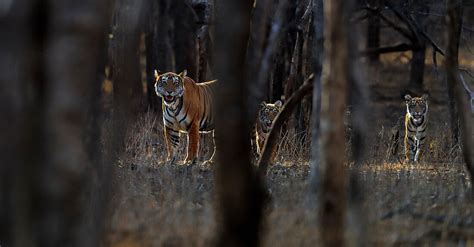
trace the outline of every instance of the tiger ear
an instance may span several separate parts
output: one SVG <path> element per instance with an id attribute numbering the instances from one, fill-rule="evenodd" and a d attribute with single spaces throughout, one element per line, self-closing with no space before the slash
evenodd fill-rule
<path id="1" fill-rule="evenodd" d="M 413 98 L 408 94 L 406 94 L 404 97 L 406 101 L 409 101 Z"/>
<path id="2" fill-rule="evenodd" d="M 426 93 L 422 95 L 422 99 L 426 101 L 427 99 L 428 101 L 428 93 L 427 95 Z"/>
<path id="3" fill-rule="evenodd" d="M 186 77 L 187 73 L 187 70 L 184 70 L 178 75 L 183 78 Z"/>
<path id="4" fill-rule="evenodd" d="M 281 108 L 283 104 L 281 100 L 277 100 L 274 104 L 276 105 L 274 106 L 278 106 L 276 107 Z"/>
<path id="5" fill-rule="evenodd" d="M 157 79 L 159 78 L 159 74 L 157 70 L 154 70 L 154 74 L 156 80 Z"/>

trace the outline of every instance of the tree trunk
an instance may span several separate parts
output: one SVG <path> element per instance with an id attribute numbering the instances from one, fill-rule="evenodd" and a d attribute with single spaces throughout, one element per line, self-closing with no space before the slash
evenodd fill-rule
<path id="1" fill-rule="evenodd" d="M 197 73 L 198 66 L 197 55 L 197 19 L 192 8 L 186 0 L 171 0 L 171 14 L 173 18 L 173 37 L 174 45 L 173 49 L 177 56 L 175 56 L 176 64 L 176 72 L 180 72 L 186 69 L 189 77 L 197 80 L 198 71 Z M 163 21 L 169 21 L 168 19 Z"/>
<path id="2" fill-rule="evenodd" d="M 456 0 L 448 0 L 447 4 L 448 16 L 448 33 L 447 31 L 448 47 L 446 57 L 446 63 L 447 79 L 449 87 L 453 88 L 454 94 L 454 100 L 458 109 L 456 118 L 460 119 L 460 124 L 462 132 L 462 147 L 464 159 L 472 180 L 474 176 L 474 146 L 473 129 L 472 116 L 470 112 L 470 106 L 464 89 L 460 81 L 459 74 L 459 67 L 458 58 L 460 37 L 462 25 L 462 18 L 463 12 L 462 1 Z"/>
<path id="3" fill-rule="evenodd" d="M 255 173 L 250 162 L 250 143 L 248 139 L 250 127 L 249 123 L 253 120 L 249 120 L 245 104 L 246 100 L 245 75 L 242 71 L 245 59 L 245 51 L 249 34 L 250 18 L 250 12 L 253 1 L 234 0 L 218 6 L 216 33 L 216 69 L 219 81 L 217 98 L 216 139 L 218 148 L 217 165 L 215 171 L 215 180 L 218 203 L 218 210 L 220 222 L 217 246 L 258 246 L 260 242 L 260 227 L 263 209 L 264 192 L 259 178 Z M 231 29 L 232 35 L 228 35 Z M 235 130 L 229 132 L 229 128 Z"/>
<path id="4" fill-rule="evenodd" d="M 426 48 L 426 40 L 422 33 L 423 23 L 426 18 L 424 15 L 414 15 L 417 17 L 413 18 L 405 17 L 408 19 L 407 21 L 414 31 L 416 47 L 412 52 L 411 67 L 409 84 L 410 82 L 410 88 L 417 92 L 417 93 L 421 94 L 423 89 L 423 83 L 425 70 Z M 425 1 L 417 1 L 419 2 L 414 2 L 413 11 L 417 11 L 423 13 L 428 13 L 429 9 Z M 405 16 L 411 16 L 408 12 Z"/>
<path id="5" fill-rule="evenodd" d="M 312 130 L 311 142 L 310 165 L 311 169 L 310 182 L 310 192 L 315 194 L 319 187 L 320 173 L 320 163 L 321 159 L 320 146 L 320 137 L 321 97 L 321 93 L 322 85 L 321 87 L 322 66 L 324 55 L 324 11 L 323 0 L 315 0 L 313 7 L 313 18 L 314 32 L 312 56 L 312 65 L 314 73 L 314 81 L 311 123 L 311 132 Z"/>
<path id="6" fill-rule="evenodd" d="M 2 39 L 0 67 L 2 74 L 0 85 L 8 111 L 1 111 L 7 114 L 10 127 L 0 128 L 16 135 L 9 140 L 11 151 L 6 157 L 9 166 L 14 166 L 10 174 L 1 172 L 1 176 L 8 174 L 9 189 L 6 200 L 16 207 L 2 208 L 2 214 L 10 215 L 5 223 L 10 225 L 9 229 L 1 233 L 2 245 L 33 246 L 80 246 L 81 237 L 80 233 L 83 226 L 86 169 L 91 161 L 84 138 L 86 132 L 90 85 L 97 80 L 96 73 L 98 67 L 100 44 L 97 40 L 103 40 L 108 20 L 106 12 L 108 6 L 106 1 L 82 1 L 80 9 L 76 4 L 68 2 L 52 2 L 48 5 L 41 2 L 20 1 L 13 4 L 11 15 L 1 27 L 3 32 L 7 28 L 16 28 L 6 32 L 12 34 Z M 13 68 L 3 60 L 14 61 Z M 27 25 L 34 22 L 34 27 L 29 29 Z M 3 234 L 8 235 L 3 243 Z"/>
<path id="7" fill-rule="evenodd" d="M 323 85 L 322 115 L 321 135 L 322 137 L 322 167 L 322 178 L 320 198 L 320 216 L 320 229 L 323 245 L 328 246 L 344 246 L 344 227 L 346 219 L 347 189 L 347 173 L 345 153 L 340 151 L 345 149 L 345 133 L 344 118 L 346 110 L 346 91 L 349 78 L 349 43 L 348 41 L 350 1 L 338 0 L 324 2 L 325 58 L 325 68 L 329 69 L 326 75 L 323 79 Z"/>
<path id="8" fill-rule="evenodd" d="M 413 50 L 412 53 L 411 65 L 410 74 L 410 88 L 414 90 L 418 93 L 422 93 L 421 92 L 423 88 L 423 84 L 425 65 L 426 51 L 426 47 L 423 40 L 422 43 L 419 48 Z"/>
<path id="9" fill-rule="evenodd" d="M 158 60 L 167 58 L 164 54 L 160 54 L 159 43 L 167 39 L 159 36 L 160 24 L 159 20 L 160 16 L 160 9 L 163 8 L 159 5 L 159 1 L 152 1 L 147 6 L 148 12 L 146 16 L 148 20 L 147 27 L 145 31 L 146 66 L 147 94 L 147 103 L 149 108 L 154 111 L 159 112 L 161 111 L 161 99 L 156 95 L 154 86 L 155 82 L 154 70 L 160 70 L 158 64 Z"/>
<path id="10" fill-rule="evenodd" d="M 379 48 L 380 44 L 380 20 L 379 16 L 374 13 L 370 13 L 372 14 L 368 17 L 367 30 L 367 49 Z M 374 63 L 379 62 L 379 58 L 380 54 L 378 53 L 374 53 L 368 55 L 369 60 Z M 376 9 L 380 8 L 380 0 L 369 0 L 368 3 L 369 4 L 371 8 L 376 8 Z"/>
<path id="11" fill-rule="evenodd" d="M 130 109 L 134 112 L 138 112 L 142 103 L 143 93 L 141 79 L 139 56 L 140 25 L 142 24 L 142 1 L 126 0 L 117 0 L 115 8 L 115 25 L 116 27 L 112 42 L 112 65 L 113 75 L 112 73 L 114 103 L 122 104 L 121 98 L 134 99 L 129 103 L 132 105 L 117 105 L 117 109 Z M 119 134 L 124 136 L 124 133 Z M 118 138 L 123 140 L 123 137 Z"/>

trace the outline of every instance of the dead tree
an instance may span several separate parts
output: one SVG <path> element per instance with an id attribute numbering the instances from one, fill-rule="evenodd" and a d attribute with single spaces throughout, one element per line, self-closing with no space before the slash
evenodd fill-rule
<path id="1" fill-rule="evenodd" d="M 218 6 L 218 10 L 216 18 L 216 39 L 215 48 L 217 77 L 219 81 L 217 98 L 216 139 L 218 148 L 217 165 L 215 171 L 215 180 L 218 203 L 218 211 L 219 226 L 217 246 L 258 246 L 260 241 L 260 227 L 263 211 L 264 193 L 261 182 L 256 175 L 250 162 L 250 143 L 248 137 L 251 121 L 248 117 L 246 108 L 245 75 L 242 71 L 245 60 L 245 52 L 249 35 L 250 13 L 253 1 L 234 0 Z"/>
<path id="2" fill-rule="evenodd" d="M 322 152 L 321 161 L 321 175 L 320 212 L 320 235 L 325 246 L 344 246 L 344 223 L 346 219 L 347 191 L 347 173 L 345 151 L 345 134 L 344 117 L 346 110 L 346 93 L 350 63 L 349 65 L 348 14 L 351 6 L 350 1 L 336 0 L 325 2 L 324 7 L 325 53 L 325 63 L 324 67 L 329 70 L 323 79 L 322 90 L 323 97 L 322 104 L 321 127 Z"/>
<path id="3" fill-rule="evenodd" d="M 446 61 L 447 80 L 449 87 L 453 88 L 454 97 L 454 101 L 456 104 L 458 116 L 453 117 L 460 119 L 460 125 L 462 132 L 462 137 L 461 135 L 463 155 L 466 165 L 472 179 L 474 176 L 474 147 L 473 130 L 472 117 L 470 113 L 470 105 L 468 101 L 466 93 L 461 83 L 459 75 L 459 64 L 458 60 L 460 36 L 461 32 L 463 11 L 462 0 L 450 0 L 447 2 L 448 20 L 448 30 L 447 34 L 448 42 Z"/>

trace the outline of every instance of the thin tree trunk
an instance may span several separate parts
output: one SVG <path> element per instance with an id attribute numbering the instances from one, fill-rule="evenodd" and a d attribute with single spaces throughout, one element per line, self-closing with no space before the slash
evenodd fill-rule
<path id="1" fill-rule="evenodd" d="M 340 152 L 345 149 L 345 133 L 344 118 L 346 110 L 346 91 L 349 80 L 349 46 L 348 37 L 350 1 L 339 0 L 325 1 L 324 8 L 325 50 L 325 63 L 324 67 L 329 70 L 323 80 L 323 91 L 322 110 L 322 122 L 321 126 L 322 146 L 322 176 L 320 199 L 320 235 L 325 246 L 344 246 L 344 232 L 346 215 L 347 195 L 347 173 L 345 152 Z"/>
<path id="2" fill-rule="evenodd" d="M 448 16 L 448 31 L 447 35 L 448 41 L 448 47 L 446 57 L 446 65 L 448 85 L 453 88 L 454 94 L 454 100 L 458 109 L 456 118 L 459 118 L 462 131 L 461 137 L 463 154 L 466 165 L 472 179 L 474 176 L 474 147 L 473 128 L 472 117 L 470 113 L 470 106 L 464 89 L 460 81 L 459 74 L 459 65 L 458 58 L 460 37 L 462 25 L 462 17 L 463 13 L 462 0 L 448 0 L 447 4 Z"/>
<path id="3" fill-rule="evenodd" d="M 241 73 L 245 59 L 245 51 L 249 35 L 250 13 L 253 1 L 232 0 L 218 6 L 216 33 L 216 69 L 219 81 L 217 99 L 216 138 L 218 149 L 218 158 L 215 173 L 216 190 L 218 200 L 219 226 L 217 246 L 258 246 L 260 242 L 260 227 L 263 209 L 264 192 L 259 178 L 255 173 L 250 162 L 250 144 L 248 137 L 250 120 L 245 106 L 246 102 L 245 73 Z"/>

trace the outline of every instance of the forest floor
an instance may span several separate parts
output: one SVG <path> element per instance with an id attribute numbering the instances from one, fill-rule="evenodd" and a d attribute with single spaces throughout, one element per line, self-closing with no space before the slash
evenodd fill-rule
<path id="1" fill-rule="evenodd" d="M 440 244 L 447 246 L 474 246 L 474 201 L 472 195 L 472 183 L 460 157 L 460 147 L 450 142 L 446 87 L 443 76 L 431 68 L 427 69 L 425 86 L 430 94 L 430 136 L 422 162 L 418 164 L 402 164 L 398 161 L 402 153 L 402 145 L 398 147 L 394 156 L 390 151 L 393 136 L 402 137 L 404 106 L 403 95 L 407 80 L 406 65 L 387 68 L 381 65 L 371 79 L 371 108 L 374 120 L 370 128 L 371 135 L 368 139 L 369 156 L 362 166 L 348 168 L 357 176 L 362 193 L 361 207 L 359 211 L 349 211 L 346 236 L 350 246 L 354 245 L 359 233 L 365 232 L 370 246 L 430 246 Z M 118 166 L 112 213 L 106 246 L 210 246 L 215 236 L 215 210 L 213 186 L 213 167 L 196 165 L 191 167 L 164 163 L 165 149 L 162 143 L 161 121 L 151 113 L 145 116 L 129 139 L 127 151 Z M 262 239 L 265 246 L 315 246 L 318 242 L 317 198 L 309 192 L 308 181 L 309 176 L 308 151 L 309 144 L 295 141 L 289 146 L 287 137 L 281 141 L 277 163 L 269 168 L 267 178 L 267 188 L 272 198 L 266 210 L 266 221 Z M 356 220 L 366 218 L 365 228 L 361 229 Z"/>

